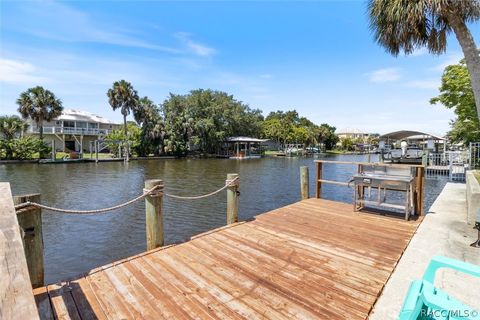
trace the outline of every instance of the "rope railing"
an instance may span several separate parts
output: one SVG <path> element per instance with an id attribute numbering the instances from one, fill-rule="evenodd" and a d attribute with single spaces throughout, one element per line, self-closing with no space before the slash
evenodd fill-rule
<path id="1" fill-rule="evenodd" d="M 181 196 L 169 194 L 164 192 L 163 194 L 164 196 L 176 199 L 187 200 L 195 200 L 209 197 L 214 195 L 224 190 L 230 186 L 236 185 L 236 183 L 239 178 L 237 177 L 231 180 L 226 180 L 226 185 L 221 188 L 208 194 L 196 196 Z"/>
<path id="2" fill-rule="evenodd" d="M 195 200 L 209 197 L 214 195 L 224 190 L 230 186 L 238 185 L 239 176 L 231 180 L 226 180 L 226 184 L 219 189 L 210 193 L 204 195 L 194 196 L 181 196 L 170 194 L 163 192 L 163 185 L 157 185 L 150 189 L 144 189 L 142 194 L 137 197 L 130 200 L 126 202 L 113 206 L 99 209 L 85 210 L 78 210 L 58 208 L 45 205 L 39 203 L 33 202 L 28 201 L 21 204 L 15 206 L 15 210 L 20 210 L 29 207 L 36 207 L 54 212 L 58 212 L 70 214 L 90 214 L 101 213 L 118 209 L 125 207 L 134 203 L 148 196 L 157 197 L 163 195 L 167 197 L 184 200 Z"/>

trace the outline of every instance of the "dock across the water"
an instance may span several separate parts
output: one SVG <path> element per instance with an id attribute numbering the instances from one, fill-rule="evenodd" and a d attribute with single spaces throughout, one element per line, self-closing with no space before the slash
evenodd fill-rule
<path id="1" fill-rule="evenodd" d="M 281 319 L 304 318 L 317 319 L 366 319 L 420 222 L 388 218 L 367 213 L 354 213 L 351 205 L 320 199 L 309 199 L 257 216 L 254 221 L 235 224 L 200 235 L 185 243 L 155 250 L 98 268 L 77 279 L 36 289 L 35 298 L 41 319 L 162 319 L 222 318 L 227 319 L 255 318 Z"/>

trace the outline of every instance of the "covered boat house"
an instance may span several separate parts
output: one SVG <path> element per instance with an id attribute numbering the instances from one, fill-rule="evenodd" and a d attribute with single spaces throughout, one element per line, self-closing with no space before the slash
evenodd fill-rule
<path id="1" fill-rule="evenodd" d="M 379 148 L 384 160 L 395 162 L 410 163 L 422 163 L 422 156 L 430 152 L 436 153 L 445 151 L 446 145 L 446 139 L 442 137 L 432 134 L 418 131 L 406 130 L 402 130 L 384 134 L 379 137 Z"/>
<path id="2" fill-rule="evenodd" d="M 224 146 L 224 151 L 230 159 L 249 159 L 260 158 L 263 153 L 262 143 L 268 142 L 268 139 L 261 139 L 250 137 L 246 137 L 240 136 L 238 137 L 230 137 L 225 141 Z"/>

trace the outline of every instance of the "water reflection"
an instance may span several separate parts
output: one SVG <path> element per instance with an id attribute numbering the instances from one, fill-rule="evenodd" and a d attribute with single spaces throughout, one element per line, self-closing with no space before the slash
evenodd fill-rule
<path id="1" fill-rule="evenodd" d="M 41 193 L 43 203 L 63 208 L 90 209 L 111 206 L 133 198 L 142 192 L 145 179 L 156 178 L 163 179 L 168 193 L 183 195 L 200 195 L 215 190 L 225 184 L 226 173 L 239 173 L 241 178 L 241 194 L 239 208 L 239 219 L 244 220 L 266 211 L 286 205 L 299 200 L 299 167 L 305 165 L 310 167 L 310 191 L 313 196 L 315 170 L 312 158 L 267 158 L 244 161 L 219 159 L 200 159 L 133 161 L 127 164 L 115 162 L 98 164 L 90 163 L 47 165 L 28 164 L 0 166 L 0 181 L 10 181 L 14 194 Z M 100 215 L 69 215 L 47 212 L 43 214 L 46 270 L 46 281 L 49 283 L 76 275 L 103 264 L 141 252 L 145 249 L 145 229 L 144 206 L 143 201 L 128 207 Z M 191 236 L 225 224 L 226 199 L 225 191 L 208 199 L 184 201 L 165 198 L 164 207 L 166 244 L 187 240 Z M 324 178 L 347 182 L 356 169 L 352 166 L 341 166 L 324 164 Z M 322 197 L 333 200 L 351 202 L 353 190 L 340 186 L 325 184 L 322 188 Z M 427 187 L 426 208 L 430 206 L 445 184 L 445 180 L 428 180 Z M 364 156 L 330 156 L 334 160 L 365 161 Z"/>

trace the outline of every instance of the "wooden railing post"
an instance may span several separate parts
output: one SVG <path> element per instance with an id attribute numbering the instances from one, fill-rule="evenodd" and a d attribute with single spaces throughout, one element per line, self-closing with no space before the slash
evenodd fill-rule
<path id="1" fill-rule="evenodd" d="M 304 200 L 309 198 L 309 168 L 306 166 L 301 166 L 300 169 L 300 178 L 301 196 L 301 200 Z"/>
<path id="2" fill-rule="evenodd" d="M 416 187 L 415 208 L 415 212 L 420 215 L 424 215 L 424 199 L 425 177 L 425 168 L 424 166 L 420 166 L 416 168 Z"/>
<path id="3" fill-rule="evenodd" d="M 156 193 L 145 197 L 146 228 L 146 233 L 147 251 L 160 247 L 164 245 L 164 228 L 162 208 L 163 200 L 163 180 L 157 179 L 145 180 L 145 190 L 149 190 L 157 186 L 160 186 L 160 188 L 156 190 Z"/>
<path id="4" fill-rule="evenodd" d="M 238 179 L 235 183 L 227 187 L 227 225 L 238 222 L 238 207 L 239 187 L 240 185 Z M 227 178 L 226 183 L 228 183 L 239 176 L 238 174 L 227 174 Z"/>
<path id="5" fill-rule="evenodd" d="M 364 197 L 365 191 L 365 187 L 361 186 L 357 186 L 357 194 L 360 200 L 365 200 Z M 364 169 L 363 164 L 359 163 L 357 169 L 357 173 L 360 174 L 362 173 Z M 359 207 L 359 209 L 363 209 L 364 207 L 364 205 L 362 203 Z M 380 192 L 380 189 L 377 191 Z"/>
<path id="6" fill-rule="evenodd" d="M 51 156 L 52 161 L 55 161 L 56 159 L 56 152 L 55 139 L 52 139 L 52 143 L 51 147 L 52 147 L 51 155 L 52 157 Z"/>
<path id="7" fill-rule="evenodd" d="M 97 140 L 95 140 L 95 162 L 98 163 L 99 155 L 99 141 Z"/>
<path id="8" fill-rule="evenodd" d="M 320 181 L 322 178 L 322 162 L 317 162 L 316 179 L 316 198 L 321 198 L 321 181 Z"/>
<path id="9" fill-rule="evenodd" d="M 18 210 L 16 215 L 20 229 L 31 283 L 33 288 L 44 286 L 44 257 L 43 250 L 44 246 L 43 241 L 41 208 L 30 206 Z M 27 202 L 27 201 L 39 203 L 41 198 L 40 194 L 29 194 L 31 195 L 14 196 L 13 199 L 15 205 Z"/>

